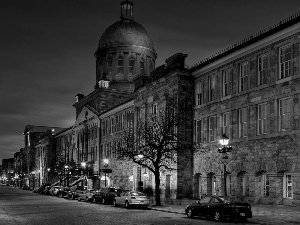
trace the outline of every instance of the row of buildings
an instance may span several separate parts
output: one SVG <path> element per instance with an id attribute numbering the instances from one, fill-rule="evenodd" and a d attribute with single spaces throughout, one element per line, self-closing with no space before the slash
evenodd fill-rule
<path id="1" fill-rule="evenodd" d="M 149 188 L 154 187 L 154 177 L 150 171 L 131 162 L 118 160 L 116 156 L 122 131 L 135 128 L 137 121 L 166 108 L 166 103 L 169 98 L 175 98 L 177 104 L 186 106 L 188 122 L 184 131 L 191 144 L 195 143 L 200 147 L 190 150 L 191 156 L 180 159 L 176 172 L 162 171 L 160 178 L 161 197 L 169 198 L 199 197 L 210 194 L 227 195 L 233 199 L 253 203 L 300 205 L 300 72 L 299 55 L 300 45 L 300 13 L 263 30 L 235 44 L 189 68 L 185 64 L 186 54 L 179 53 L 169 57 L 164 65 L 156 67 L 155 60 L 157 56 L 152 39 L 144 27 L 133 19 L 133 2 L 124 0 L 121 4 L 121 19 L 107 28 L 101 38 L 95 55 L 96 61 L 96 80 L 94 89 L 89 95 L 77 94 L 75 103 L 76 117 L 74 125 L 68 128 L 47 127 L 27 125 L 24 131 L 25 146 L 13 158 L 2 163 L 2 174 L 36 187 L 42 183 L 59 181 L 68 184 L 79 178 L 85 178 L 87 186 L 94 188 L 105 186 L 118 186 L 128 189 Z M 217 150 L 221 147 L 219 140 L 225 133 L 233 150 L 222 153 Z"/>

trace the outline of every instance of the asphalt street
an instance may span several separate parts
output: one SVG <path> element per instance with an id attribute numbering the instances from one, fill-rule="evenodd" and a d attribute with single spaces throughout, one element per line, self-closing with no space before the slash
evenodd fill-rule
<path id="1" fill-rule="evenodd" d="M 128 209 L 121 207 L 115 207 L 111 205 L 105 205 L 66 199 L 45 195 L 37 194 L 29 191 L 7 186 L 0 186 L 0 225 L 12 224 L 37 225 L 78 225 L 107 224 L 111 225 L 118 224 L 146 225 L 159 224 L 174 225 L 229 224 L 279 224 L 271 220 L 262 220 L 262 218 L 253 218 L 245 223 L 239 223 L 235 221 L 231 221 L 215 222 L 207 219 L 201 218 L 190 219 L 183 213 L 185 206 L 176 206 L 160 207 L 150 206 L 149 209 L 140 209 L 136 208 Z M 294 221 L 296 223 L 283 223 L 286 224 L 300 224 Z"/>

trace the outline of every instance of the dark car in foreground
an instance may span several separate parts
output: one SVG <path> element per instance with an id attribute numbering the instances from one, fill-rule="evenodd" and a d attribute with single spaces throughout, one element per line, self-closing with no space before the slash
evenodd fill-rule
<path id="1" fill-rule="evenodd" d="M 113 204 L 114 199 L 122 193 L 122 190 L 119 188 L 110 187 L 106 188 L 101 188 L 101 189 L 96 191 L 93 196 L 92 200 L 94 203 L 99 202 L 103 204 Z"/>
<path id="2" fill-rule="evenodd" d="M 233 219 L 237 219 L 242 221 L 246 221 L 247 219 L 252 217 L 251 205 L 247 203 L 233 202 L 226 200 L 220 196 L 207 196 L 198 201 L 190 204 L 186 207 L 185 212 L 189 218 L 193 218 L 195 216 L 202 216 L 211 218 L 217 221 L 227 218 Z"/>

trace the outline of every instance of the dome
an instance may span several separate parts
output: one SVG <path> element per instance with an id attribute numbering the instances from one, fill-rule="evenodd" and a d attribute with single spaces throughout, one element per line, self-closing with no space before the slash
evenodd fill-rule
<path id="1" fill-rule="evenodd" d="M 108 27 L 103 34 L 99 42 L 98 49 L 99 50 L 115 47 L 126 46 L 136 46 L 148 48 L 150 50 L 155 52 L 154 47 L 153 41 L 152 40 L 146 29 L 140 24 L 132 20 L 127 20 L 123 19 Z"/>

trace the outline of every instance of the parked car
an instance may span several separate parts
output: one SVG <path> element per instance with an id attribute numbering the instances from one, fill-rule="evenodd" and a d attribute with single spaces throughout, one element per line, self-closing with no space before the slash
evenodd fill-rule
<path id="1" fill-rule="evenodd" d="M 102 188 L 94 193 L 93 198 L 93 202 L 101 202 L 103 204 L 112 204 L 114 199 L 122 193 L 122 190 L 119 188 L 110 187 L 108 188 Z"/>
<path id="2" fill-rule="evenodd" d="M 53 196 L 55 195 L 56 197 L 57 195 L 58 190 L 62 187 L 58 186 L 52 186 L 49 190 L 49 194 Z"/>
<path id="3" fill-rule="evenodd" d="M 51 186 L 45 186 L 45 187 L 42 192 L 43 194 L 48 195 L 49 195 L 49 191 L 51 188 Z"/>
<path id="4" fill-rule="evenodd" d="M 218 196 L 206 196 L 200 200 L 190 204 L 186 207 L 185 212 L 189 218 L 193 218 L 195 216 L 203 216 L 207 217 L 212 218 L 216 221 L 219 221 L 225 218 L 237 219 L 245 221 L 249 218 L 253 218 L 252 217 L 251 205 L 247 203 L 233 202 L 226 200 L 222 197 Z"/>
<path id="5" fill-rule="evenodd" d="M 84 200 L 87 201 L 91 201 L 93 200 L 93 196 L 95 192 L 95 190 L 93 189 L 87 189 L 82 192 L 84 193 L 80 193 L 78 196 L 78 201 Z"/>
<path id="6" fill-rule="evenodd" d="M 30 190 L 30 187 L 26 185 L 23 185 L 21 189 L 24 190 Z"/>
<path id="7" fill-rule="evenodd" d="M 60 198 L 66 197 L 70 190 L 70 187 L 60 187 L 60 188 L 57 192 L 57 197 L 62 197 Z"/>
<path id="8" fill-rule="evenodd" d="M 128 208 L 131 206 L 136 206 L 146 208 L 150 205 L 150 201 L 148 197 L 144 194 L 142 192 L 132 191 L 128 191 L 121 193 L 122 194 L 118 197 L 115 197 L 115 199 L 113 201 L 114 206 L 116 207 L 120 205 L 124 205 L 127 209 Z"/>
<path id="9" fill-rule="evenodd" d="M 84 187 L 75 185 L 76 186 L 71 186 L 69 191 L 66 197 L 70 199 L 74 199 L 73 200 L 78 198 L 79 194 L 82 194 L 85 188 Z"/>

